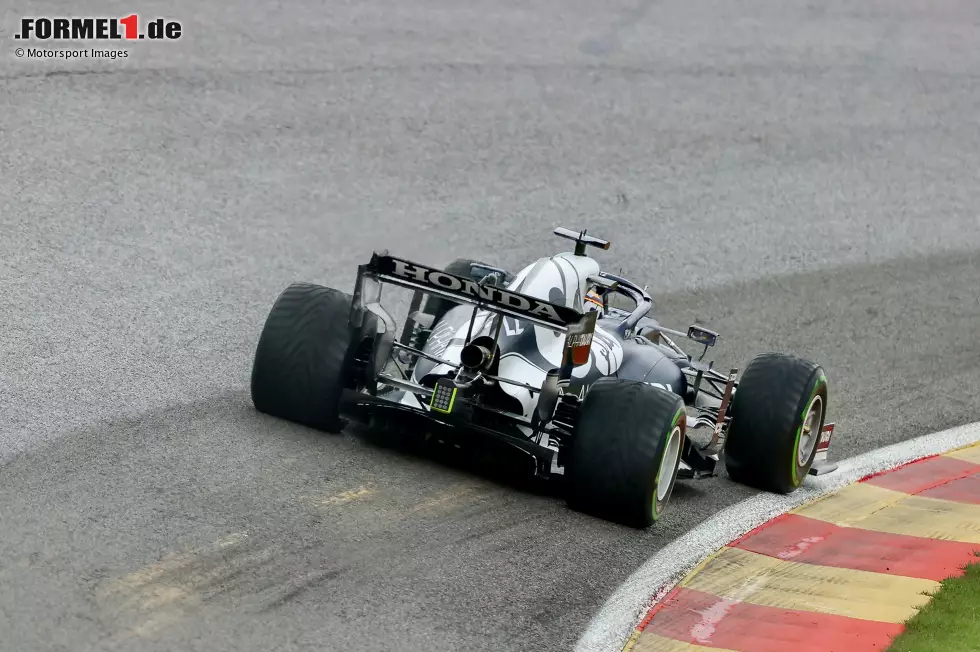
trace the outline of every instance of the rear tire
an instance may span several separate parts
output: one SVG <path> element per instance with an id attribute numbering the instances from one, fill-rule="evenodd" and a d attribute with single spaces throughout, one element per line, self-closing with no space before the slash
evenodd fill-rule
<path id="1" fill-rule="evenodd" d="M 353 370 L 354 338 L 348 323 L 352 300 L 348 294 L 331 288 L 305 283 L 294 283 L 282 292 L 271 309 L 258 342 L 251 377 L 251 395 L 254 406 L 260 412 L 332 433 L 339 433 L 346 424 L 339 416 L 339 405 L 343 389 L 351 381 Z"/>
<path id="2" fill-rule="evenodd" d="M 731 407 L 732 418 L 726 442 L 725 456 L 728 475 L 737 482 L 763 490 L 784 494 L 791 493 L 801 486 L 813 463 L 826 416 L 827 396 L 827 380 L 823 369 L 817 364 L 795 356 L 772 353 L 758 355 L 748 366 L 738 384 Z"/>
<path id="3" fill-rule="evenodd" d="M 615 378 L 601 378 L 592 385 L 582 405 L 566 469 L 567 501 L 573 509 L 635 528 L 648 528 L 662 516 L 672 493 L 686 435 L 686 413 L 683 400 L 676 394 L 642 383 Z"/>

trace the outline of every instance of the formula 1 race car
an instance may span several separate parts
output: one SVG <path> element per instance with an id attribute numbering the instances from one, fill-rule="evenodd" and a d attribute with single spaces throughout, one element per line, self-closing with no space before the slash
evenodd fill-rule
<path id="1" fill-rule="evenodd" d="M 586 248 L 609 249 L 610 242 L 558 226 L 554 234 L 575 241 L 574 251 L 537 259 L 515 274 L 490 265 L 461 259 L 440 270 L 379 252 L 359 268 L 353 294 L 305 282 L 290 285 L 272 306 L 257 346 L 251 378 L 251 398 L 258 411 L 329 432 L 340 432 L 348 420 L 405 433 L 420 432 L 448 442 L 496 442 L 526 458 L 533 473 L 545 478 L 562 475 L 566 500 L 572 508 L 633 527 L 648 528 L 664 513 L 676 480 L 713 476 L 722 452 L 729 478 L 763 490 L 787 494 L 799 488 L 807 475 L 832 471 L 835 467 L 824 462 L 834 427 L 825 423 L 828 395 L 826 375 L 819 365 L 792 355 L 768 353 L 755 356 L 739 379 L 737 367 L 723 374 L 701 360 L 720 335 L 697 324 L 682 332 L 666 328 L 649 315 L 654 301 L 638 284 L 601 270 Z M 383 283 L 414 290 L 405 326 L 398 333 L 394 318 L 380 304 Z M 686 338 L 704 347 L 698 360 L 683 351 L 672 338 Z"/>

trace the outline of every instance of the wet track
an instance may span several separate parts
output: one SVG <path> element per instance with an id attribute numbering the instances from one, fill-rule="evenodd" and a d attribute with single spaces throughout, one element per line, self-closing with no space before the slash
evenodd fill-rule
<path id="1" fill-rule="evenodd" d="M 679 487 L 666 520 L 644 533 L 572 513 L 554 496 L 530 493 L 449 463 L 379 448 L 357 434 L 329 437 L 258 415 L 248 403 L 247 380 L 255 340 L 276 293 L 296 278 L 349 287 L 359 264 L 377 247 L 437 265 L 467 255 L 513 267 L 564 242 L 549 234 L 554 225 L 587 226 L 614 244 L 599 260 L 652 286 L 663 320 L 681 326 L 700 318 L 727 336 L 714 355 L 720 364 L 743 365 L 758 350 L 790 350 L 823 362 L 830 378 L 839 457 L 976 419 L 980 320 L 980 11 L 972 2 L 614 2 L 517 2 L 195 3 L 142 2 L 138 13 L 182 20 L 185 37 L 175 44 L 138 44 L 117 62 L 17 60 L 9 33 L 22 15 L 77 15 L 69 2 L 42 2 L 0 10 L 0 594 L 0 631 L 15 650 L 567 650 L 608 594 L 649 555 L 708 515 L 752 494 L 723 477 Z M 102 7 L 122 17 L 134 7 L 116 1 Z"/>

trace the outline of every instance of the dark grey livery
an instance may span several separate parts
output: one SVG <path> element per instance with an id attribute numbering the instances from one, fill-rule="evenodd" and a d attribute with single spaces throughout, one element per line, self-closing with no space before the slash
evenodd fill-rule
<path id="1" fill-rule="evenodd" d="M 499 443 L 527 457 L 532 472 L 545 477 L 563 475 L 567 501 L 577 509 L 635 527 L 648 527 L 664 513 L 676 479 L 712 476 L 720 454 L 725 453 L 727 473 L 734 479 L 765 490 L 788 493 L 799 487 L 806 475 L 834 470 L 824 463 L 834 424 L 826 424 L 827 380 L 820 366 L 792 355 L 760 354 L 738 379 L 738 368 L 722 373 L 682 350 L 673 340 L 684 337 L 704 347 L 701 356 L 718 341 L 718 334 L 697 324 L 682 332 L 665 328 L 649 315 L 654 302 L 644 288 L 603 270 L 586 252 L 589 246 L 608 250 L 608 241 L 559 227 L 554 233 L 575 242 L 575 250 L 536 260 L 515 274 L 476 261 L 458 260 L 442 270 L 381 253 L 359 268 L 353 295 L 310 284 L 293 284 L 277 299 L 258 343 L 252 375 L 252 400 L 259 411 L 336 433 L 352 418 L 380 429 L 412 434 L 428 433 L 443 441 Z M 406 325 L 400 330 L 380 302 L 384 283 L 415 290 Z"/>

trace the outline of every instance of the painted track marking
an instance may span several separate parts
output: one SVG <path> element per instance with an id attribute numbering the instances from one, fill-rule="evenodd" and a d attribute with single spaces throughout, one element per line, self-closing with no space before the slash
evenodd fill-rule
<path id="1" fill-rule="evenodd" d="M 868 621 L 842 616 L 759 605 L 724 599 L 706 592 L 680 587 L 671 592 L 643 630 L 636 637 L 631 652 L 646 646 L 648 635 L 699 645 L 708 649 L 716 648 L 757 652 L 827 652 L 831 650 L 855 650 L 863 640 L 886 640 L 902 630 L 899 624 Z"/>
<path id="2" fill-rule="evenodd" d="M 801 489 L 788 496 L 759 494 L 719 512 L 694 529 L 666 546 L 631 575 L 609 598 L 590 623 L 574 647 L 575 652 L 602 652 L 620 650 L 627 641 L 632 639 L 637 623 L 651 604 L 651 595 L 660 598 L 692 568 L 701 562 L 712 552 L 744 535 L 766 521 L 877 472 L 888 470 L 908 462 L 971 445 L 980 439 L 980 423 L 972 423 L 881 448 L 841 462 L 839 470 L 829 476 L 809 477 Z M 947 455 L 973 462 L 980 462 L 974 455 L 980 456 L 978 452 L 958 451 Z"/>
<path id="3" fill-rule="evenodd" d="M 854 527 L 846 528 L 798 514 L 789 513 L 775 519 L 758 530 L 732 543 L 732 547 L 798 562 L 940 581 L 950 576 L 965 564 L 974 561 L 975 546 L 971 544 L 878 532 Z"/>
<path id="4" fill-rule="evenodd" d="M 774 642 L 789 643 L 796 649 L 819 649 L 843 647 L 854 652 L 879 650 L 887 646 L 904 628 L 904 622 L 925 605 L 939 586 L 937 581 L 832 566 L 786 561 L 784 555 L 769 555 L 738 548 L 738 544 L 773 527 L 770 521 L 712 556 L 687 576 L 667 598 L 668 604 L 685 599 L 714 600 L 704 610 L 686 609 L 701 614 L 702 620 L 686 631 L 678 631 L 678 614 L 666 621 L 662 609 L 654 608 L 623 651 L 630 651 L 648 632 L 686 642 L 705 643 L 735 648 L 743 652 L 770 652 Z M 883 474 L 875 474 L 793 511 L 798 515 L 818 520 L 827 513 L 852 519 L 875 531 L 880 520 L 925 530 L 927 537 L 963 540 L 963 532 L 980 531 L 980 506 L 918 497 L 914 494 L 973 476 L 977 465 L 946 457 L 930 457 Z M 940 516 L 923 520 L 907 507 L 925 500 L 929 512 Z M 846 540 L 838 538 L 835 550 L 840 555 L 850 552 Z M 943 558 L 934 558 L 935 571 L 949 570 Z M 763 607 L 747 619 L 743 613 L 753 607 Z M 821 540 L 818 536 L 806 538 L 808 546 Z M 963 567 L 952 570 L 951 576 L 962 575 Z M 786 627 L 794 614 L 798 617 L 792 627 Z M 797 545 L 794 554 L 808 550 Z M 958 518 L 951 522 L 948 511 Z M 980 555 L 980 545 L 972 551 Z"/>
<path id="5" fill-rule="evenodd" d="M 737 548 L 726 547 L 693 577 L 682 582 L 681 586 L 740 603 L 799 611 L 806 611 L 883 622 L 901 623 L 929 600 L 929 595 L 940 586 L 936 581 L 787 561 Z"/>
<path id="6" fill-rule="evenodd" d="M 709 647 L 683 642 L 649 633 L 644 633 L 642 637 L 638 639 L 633 649 L 634 652 L 735 652 L 716 647 Z"/>
<path id="7" fill-rule="evenodd" d="M 910 495 L 862 483 L 850 486 L 808 507 L 805 512 L 808 517 L 829 522 L 843 527 L 856 527 L 887 533 L 980 544 L 980 506 Z"/>

